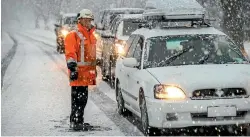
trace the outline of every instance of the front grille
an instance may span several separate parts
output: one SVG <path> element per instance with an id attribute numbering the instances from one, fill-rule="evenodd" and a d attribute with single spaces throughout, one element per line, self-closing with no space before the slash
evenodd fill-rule
<path id="1" fill-rule="evenodd" d="M 216 99 L 225 99 L 242 98 L 247 98 L 250 96 L 248 95 L 247 94 L 247 93 L 245 89 L 241 88 L 224 88 L 222 89 L 205 89 L 195 90 L 192 95 L 191 99 L 194 100 L 199 100 Z"/>
<path id="2" fill-rule="evenodd" d="M 215 121 L 213 120 L 218 120 L 216 117 L 212 118 L 214 117 L 209 117 L 208 118 L 207 113 L 191 113 L 191 116 L 192 120 L 211 120 Z M 237 115 L 233 117 L 231 116 L 227 116 L 223 117 L 223 120 L 230 120 L 241 119 L 245 117 L 245 115 L 249 112 L 247 111 L 239 111 L 235 114 Z"/>

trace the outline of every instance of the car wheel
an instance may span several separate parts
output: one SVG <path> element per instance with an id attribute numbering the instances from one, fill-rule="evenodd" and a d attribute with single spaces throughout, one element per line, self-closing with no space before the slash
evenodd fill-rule
<path id="1" fill-rule="evenodd" d="M 117 89 L 116 87 L 117 93 L 117 98 L 118 112 L 120 115 L 127 116 L 129 113 L 127 109 L 125 107 L 124 98 L 123 100 L 121 89 L 119 82 L 117 84 Z"/>
<path id="2" fill-rule="evenodd" d="M 110 60 L 109 69 L 109 83 L 111 88 L 114 89 L 115 87 L 115 80 L 113 76 L 112 75 L 112 63 Z"/>
<path id="3" fill-rule="evenodd" d="M 106 73 L 105 64 L 104 63 L 106 62 L 102 61 L 101 69 L 102 75 L 102 79 L 103 81 L 107 81 Z"/>
<path id="4" fill-rule="evenodd" d="M 144 134 L 144 135 L 155 136 L 161 135 L 161 130 L 157 128 L 151 127 L 149 125 L 148 115 L 147 110 L 146 103 L 144 95 L 142 95 L 141 100 L 142 98 L 140 107 L 141 111 L 141 118 L 142 130 Z"/>

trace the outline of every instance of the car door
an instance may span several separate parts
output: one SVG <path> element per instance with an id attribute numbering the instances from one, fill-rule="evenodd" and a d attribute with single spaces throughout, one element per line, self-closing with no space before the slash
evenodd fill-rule
<path id="1" fill-rule="evenodd" d="M 138 63 L 138 67 L 134 68 L 129 68 L 129 70 L 127 70 L 128 80 L 128 93 L 131 97 L 131 104 L 130 104 L 133 109 L 139 112 L 140 110 L 138 106 L 138 98 L 140 85 L 139 80 L 140 82 L 140 76 L 141 78 L 139 71 L 141 70 L 140 66 L 141 67 L 142 54 L 143 44 L 143 38 L 139 36 L 138 35 L 138 40 L 133 42 L 133 45 L 136 45 L 135 50 L 133 56 L 137 61 Z"/>
<path id="2" fill-rule="evenodd" d="M 119 56 L 118 60 L 117 58 L 116 69 L 116 73 L 115 71 L 116 76 L 119 80 L 121 88 L 124 89 L 125 85 L 126 85 L 125 78 L 126 78 L 124 74 L 126 73 L 124 73 L 125 69 L 124 71 L 124 66 L 122 62 L 125 57 L 126 59 L 126 56 L 130 47 L 131 47 L 132 43 L 136 36 L 135 35 L 131 35 L 127 42 L 126 43 L 127 47 L 126 45 L 127 49 L 125 49 L 126 55 L 124 56 Z"/>
<path id="3" fill-rule="evenodd" d="M 130 106 L 131 104 L 129 103 L 133 102 L 135 102 L 133 101 L 137 99 L 133 96 L 134 95 L 130 93 L 132 92 L 128 90 L 132 89 L 130 88 L 131 84 L 130 86 L 131 81 L 130 83 L 131 77 L 131 72 L 134 72 L 136 68 L 133 68 L 127 67 L 123 65 L 123 69 L 122 69 L 123 71 L 122 72 L 124 76 L 124 83 L 125 83 L 123 88 L 123 92 L 126 96 L 126 102 L 128 102 Z M 138 42 L 140 38 L 141 37 L 136 36 L 133 41 L 130 47 L 126 56 L 126 58 L 133 58 L 137 45 L 136 45 Z M 125 101 L 125 98 L 124 99 Z"/>

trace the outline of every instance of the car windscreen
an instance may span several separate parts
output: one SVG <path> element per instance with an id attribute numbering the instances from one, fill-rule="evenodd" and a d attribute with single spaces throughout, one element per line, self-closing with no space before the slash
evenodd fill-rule
<path id="1" fill-rule="evenodd" d="M 124 20 L 123 23 L 123 27 L 122 34 L 125 36 L 130 36 L 132 32 L 133 32 L 140 27 L 138 25 L 140 24 L 138 23 L 133 22 L 133 20 Z"/>
<path id="2" fill-rule="evenodd" d="M 115 11 L 105 12 L 104 17 L 104 19 L 105 17 L 104 22 L 110 24 L 113 20 L 114 19 L 119 15 L 122 14 L 142 14 L 143 12 L 143 10 L 127 10 L 125 11 Z"/>
<path id="3" fill-rule="evenodd" d="M 75 17 L 66 17 L 64 20 L 64 24 L 76 24 L 77 22 L 77 18 Z"/>
<path id="4" fill-rule="evenodd" d="M 241 63 L 247 60 L 237 45 L 234 44 L 227 36 L 221 35 L 205 34 L 207 35 L 191 35 L 179 36 L 163 37 L 159 37 L 149 38 L 147 41 L 149 49 L 148 59 L 146 62 L 149 67 L 159 67 L 170 66 L 187 65 L 210 64 L 221 64 L 234 63 L 236 64 Z"/>

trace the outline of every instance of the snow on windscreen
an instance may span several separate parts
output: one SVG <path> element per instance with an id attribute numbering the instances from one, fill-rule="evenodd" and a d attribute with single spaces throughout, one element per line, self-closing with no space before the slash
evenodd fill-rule
<path id="1" fill-rule="evenodd" d="M 151 38 L 147 41 L 151 44 L 149 44 L 149 52 L 148 63 L 152 65 L 152 67 L 161 67 L 169 65 L 171 66 L 182 65 L 197 65 L 206 63 L 219 64 L 236 63 L 234 64 L 243 63 L 246 59 L 237 46 L 229 39 L 225 36 L 215 35 L 192 35 L 186 36 L 184 35 L 180 36 L 158 37 Z"/>

